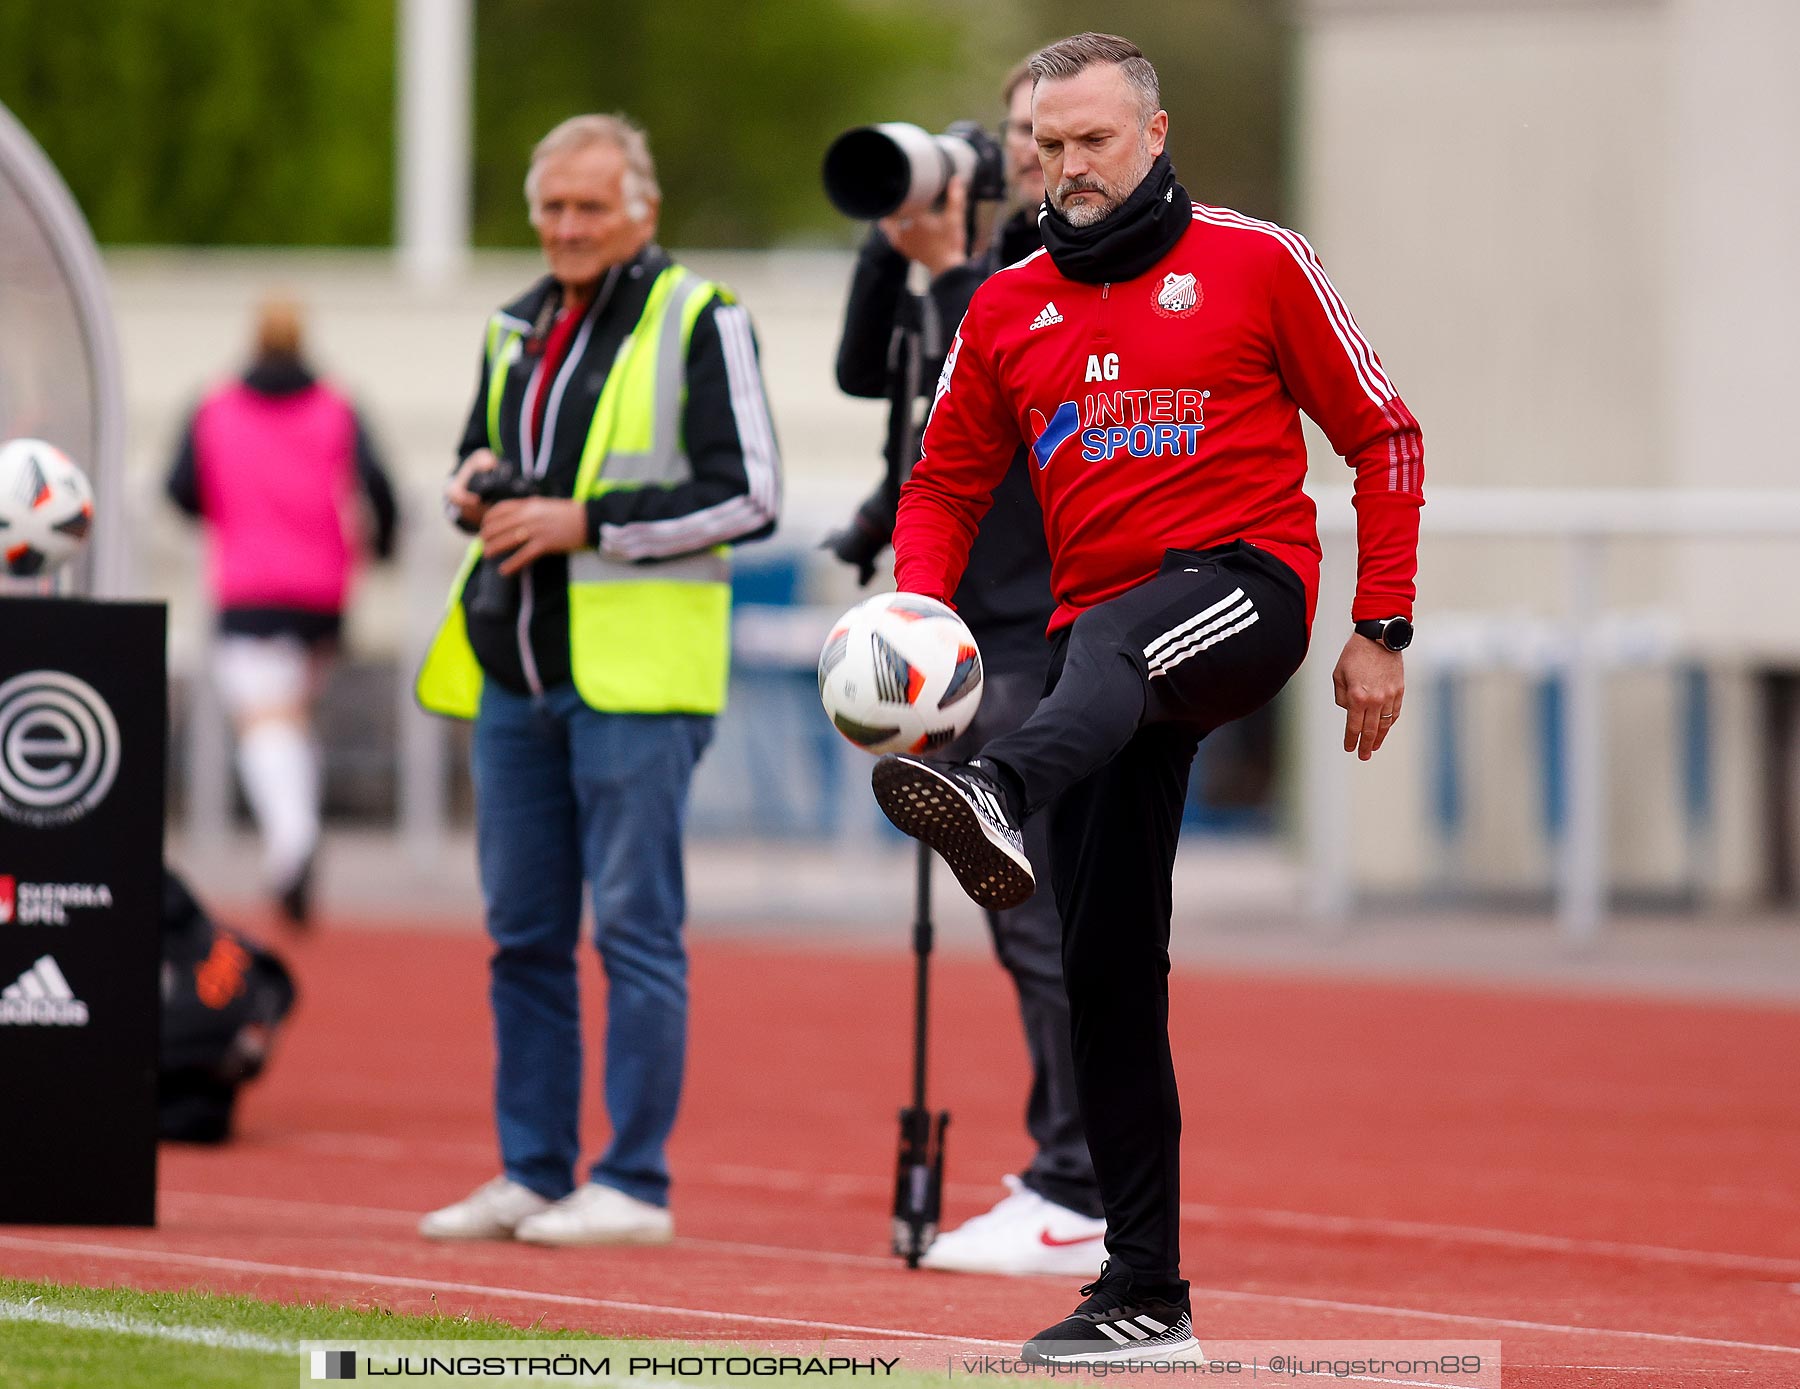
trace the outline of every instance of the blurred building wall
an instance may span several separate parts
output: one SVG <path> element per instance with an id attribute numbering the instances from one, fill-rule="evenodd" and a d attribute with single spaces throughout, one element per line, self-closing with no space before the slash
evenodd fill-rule
<path id="1" fill-rule="evenodd" d="M 1800 94 L 1783 69 L 1800 47 L 1800 7 L 1787 0 L 1305 0 L 1301 11 L 1297 215 L 1426 431 L 1429 497 L 1432 487 L 1789 487 L 1800 481 L 1783 389 L 1800 374 L 1800 160 Z M 1706 745 L 1713 797 L 1704 822 L 1689 824 L 1682 799 L 1693 756 L 1680 672 L 1620 674 L 1608 678 L 1610 849 L 1616 883 L 1660 894 L 1692 889 L 1730 900 L 1757 890 L 1766 856 L 1757 676 L 1800 661 L 1800 605 L 1770 599 L 1791 591 L 1800 544 L 1760 541 L 1627 543 L 1611 547 L 1603 576 L 1609 604 L 1658 611 L 1674 619 L 1679 659 L 1703 662 L 1711 678 Z M 1459 692 L 1466 814 L 1456 845 L 1391 829 L 1425 823 L 1436 750 L 1417 745 L 1440 711 L 1432 683 L 1409 691 L 1406 756 L 1358 770 L 1358 861 L 1389 886 L 1427 885 L 1447 871 L 1496 889 L 1542 881 L 1549 868 L 1538 674 L 1528 670 L 1467 678 Z M 1556 545 L 1432 540 L 1429 499 L 1421 557 L 1418 671 L 1428 671 L 1434 632 L 1467 613 L 1556 620 L 1564 605 L 1567 560 Z"/>

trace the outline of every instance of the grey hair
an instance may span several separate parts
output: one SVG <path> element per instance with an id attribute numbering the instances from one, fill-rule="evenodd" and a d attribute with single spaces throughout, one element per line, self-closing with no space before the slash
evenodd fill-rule
<path id="1" fill-rule="evenodd" d="M 660 190 L 645 131 L 624 115 L 585 114 L 565 119 L 542 137 L 534 147 L 523 188 L 534 224 L 537 216 L 538 174 L 543 161 L 553 156 L 597 144 L 611 144 L 622 152 L 625 163 L 623 188 L 627 203 L 626 212 L 633 220 L 642 221 L 649 215 L 651 202 L 660 200 Z"/>
<path id="2" fill-rule="evenodd" d="M 1027 67 L 1034 86 L 1044 81 L 1072 78 L 1093 65 L 1105 63 L 1116 65 L 1136 96 L 1140 128 L 1145 127 L 1160 108 L 1160 85 L 1155 69 L 1139 48 L 1128 40 L 1115 35 L 1088 32 L 1062 39 L 1041 49 L 1028 60 Z"/>

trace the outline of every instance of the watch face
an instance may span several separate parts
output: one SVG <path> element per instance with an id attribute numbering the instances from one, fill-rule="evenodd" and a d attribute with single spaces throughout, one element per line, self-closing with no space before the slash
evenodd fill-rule
<path id="1" fill-rule="evenodd" d="M 1412 623 L 1406 618 L 1397 617 L 1389 621 L 1385 626 L 1382 636 L 1383 643 L 1392 651 L 1404 651 L 1411 643 L 1414 635 Z"/>

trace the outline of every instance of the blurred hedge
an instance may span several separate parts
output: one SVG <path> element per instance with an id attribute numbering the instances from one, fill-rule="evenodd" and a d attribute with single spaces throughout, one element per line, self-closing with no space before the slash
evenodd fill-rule
<path id="1" fill-rule="evenodd" d="M 998 84 L 1010 64 L 1040 43 L 1097 21 L 1092 5 L 1071 0 L 1000 0 L 981 8 L 944 0 L 699 0 L 631 5 L 600 0 L 476 0 L 475 237 L 483 245 L 528 243 L 520 184 L 531 143 L 554 122 L 578 110 L 624 110 L 648 127 L 666 192 L 663 240 L 678 245 L 753 246 L 851 236 L 825 203 L 816 181 L 822 148 L 837 131 L 864 120 L 909 119 L 937 127 L 956 117 L 999 118 Z M 394 0 L 234 0 L 107 0 L 96 10 L 64 0 L 0 0 L 0 95 L 61 169 L 104 243 L 373 245 L 393 237 Z M 1177 168 L 1196 196 L 1263 214 L 1279 214 L 1287 65 L 1280 7 L 1263 0 L 1111 0 L 1102 21 L 1138 40 L 1161 70 Z"/>
<path id="2" fill-rule="evenodd" d="M 188 0 L 103 0 L 97 6 L 64 0 L 0 0 L 0 97 L 55 161 L 102 241 L 192 244 L 381 244 L 392 238 L 393 6 L 380 0 L 239 0 L 211 5 Z"/>

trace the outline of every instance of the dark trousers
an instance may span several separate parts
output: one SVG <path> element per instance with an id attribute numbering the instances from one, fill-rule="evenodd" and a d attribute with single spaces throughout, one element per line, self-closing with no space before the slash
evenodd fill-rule
<path id="1" fill-rule="evenodd" d="M 1291 569 L 1251 546 L 1239 544 L 1205 552 L 1168 551 L 1159 576 L 1083 614 L 1057 639 L 1044 699 L 1021 728 L 986 745 L 980 754 L 1010 773 L 1035 819 L 1047 822 L 1053 891 L 1063 922 L 1063 954 L 1078 1099 L 1107 1219 L 1109 1256 L 1146 1284 L 1179 1282 L 1179 1103 L 1167 1029 L 1171 879 L 1191 763 L 1199 742 L 1212 729 L 1254 711 L 1272 698 L 1301 664 L 1307 642 L 1304 588 Z"/>
<path id="2" fill-rule="evenodd" d="M 1061 921 L 1053 894 L 1041 891 L 1016 909 L 986 913 L 997 957 L 1015 985 L 1032 1074 L 1024 1119 L 1037 1151 L 1021 1176 L 1025 1185 L 1050 1201 L 1091 1216 L 1102 1215 L 1101 1201 L 1077 1103 L 1069 1003 L 1063 980 Z M 985 675 L 980 707 L 970 728 L 941 754 L 950 761 L 970 756 L 989 741 L 1017 730 L 1035 710 L 1044 685 L 1042 656 L 1034 668 L 989 670 Z M 1025 826 L 1026 852 L 1040 881 L 1047 881 L 1050 860 L 1048 820 L 1040 815 Z"/>

